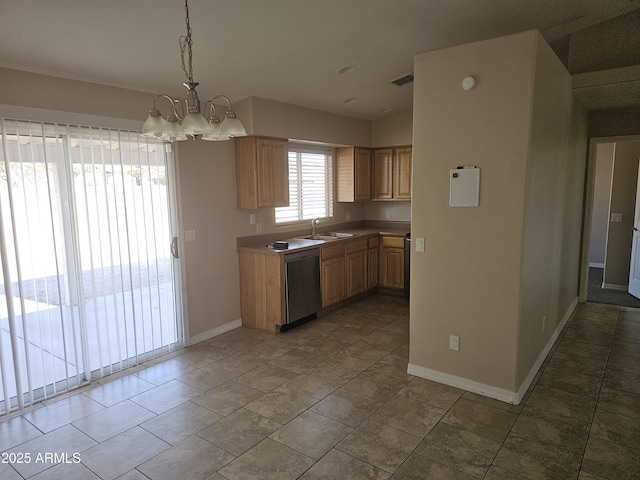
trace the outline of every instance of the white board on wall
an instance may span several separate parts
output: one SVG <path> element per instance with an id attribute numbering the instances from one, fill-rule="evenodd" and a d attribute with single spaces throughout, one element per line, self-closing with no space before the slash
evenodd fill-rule
<path id="1" fill-rule="evenodd" d="M 450 192 L 449 207 L 477 207 L 479 203 L 480 169 L 476 167 L 463 167 L 450 170 Z"/>

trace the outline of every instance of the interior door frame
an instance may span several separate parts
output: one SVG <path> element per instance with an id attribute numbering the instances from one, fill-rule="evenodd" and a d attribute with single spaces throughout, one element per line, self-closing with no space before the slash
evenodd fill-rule
<path id="1" fill-rule="evenodd" d="M 621 136 L 594 137 L 589 138 L 589 142 L 586 174 L 583 219 L 581 250 L 580 271 L 578 298 L 579 302 L 586 302 L 588 293 L 589 257 L 591 238 L 592 219 L 594 202 L 597 145 L 604 143 L 614 143 L 634 141 L 640 141 L 640 135 L 625 135 Z"/>

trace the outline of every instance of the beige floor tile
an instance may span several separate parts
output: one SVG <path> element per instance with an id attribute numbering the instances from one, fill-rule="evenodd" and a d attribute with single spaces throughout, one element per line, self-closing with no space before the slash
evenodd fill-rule
<path id="1" fill-rule="evenodd" d="M 514 423 L 518 415 L 506 411 L 464 398 L 460 398 L 442 419 L 443 423 L 466 430 L 491 439 L 502 442 L 506 437 Z"/>
<path id="2" fill-rule="evenodd" d="M 345 384 L 344 383 L 343 389 L 364 395 L 384 403 L 392 397 L 406 385 L 407 381 L 399 378 L 376 372 L 369 371 L 365 371 Z"/>
<path id="3" fill-rule="evenodd" d="M 596 399 L 590 399 L 578 394 L 546 386 L 539 385 L 535 387 L 527 401 L 526 405 L 551 412 L 560 415 L 568 416 L 577 420 L 590 422 L 595 408 Z"/>
<path id="4" fill-rule="evenodd" d="M 260 342 L 260 339 L 241 331 L 222 337 L 217 337 L 208 344 L 230 354 L 241 352 Z"/>
<path id="5" fill-rule="evenodd" d="M 568 371 L 564 369 L 550 366 L 547 366 L 540 377 L 537 384 L 551 387 L 583 395 L 595 399 L 599 393 L 602 377 L 589 375 L 581 372 L 572 371 Z"/>
<path id="6" fill-rule="evenodd" d="M 412 454 L 408 459 L 394 475 L 393 480 L 420 480 L 427 479 L 450 480 L 471 480 L 475 478 L 460 471 L 439 463 L 417 454 Z"/>
<path id="7" fill-rule="evenodd" d="M 340 352 L 309 370 L 309 373 L 326 373 L 347 380 L 356 376 L 371 366 L 371 362 L 347 355 L 343 352 Z"/>
<path id="8" fill-rule="evenodd" d="M 530 480 L 526 477 L 524 477 L 503 469 L 492 465 L 487 474 L 484 478 L 484 480 Z"/>
<path id="9" fill-rule="evenodd" d="M 241 408 L 218 422 L 200 431 L 198 435 L 215 445 L 236 456 L 240 455 L 263 440 L 282 426 L 281 424 L 277 423 L 251 411 Z"/>
<path id="10" fill-rule="evenodd" d="M 608 369 L 616 370 L 620 370 L 638 375 L 640 375 L 640 357 L 625 355 L 614 352 L 610 354 L 607 366 Z"/>
<path id="11" fill-rule="evenodd" d="M 229 353 L 217 347 L 209 345 L 207 345 L 196 348 L 185 349 L 184 353 L 177 355 L 175 358 L 181 362 L 189 364 L 196 368 L 200 368 L 223 359 L 230 355 Z"/>
<path id="12" fill-rule="evenodd" d="M 31 477 L 55 465 L 58 461 L 48 456 L 52 454 L 58 454 L 60 459 L 73 461 L 74 455 L 79 453 L 97 444 L 92 439 L 71 425 L 67 425 L 51 432 L 22 444 L 13 450 L 29 457 L 30 462 L 18 462 L 12 464 L 13 468 L 21 475 L 25 478 Z"/>
<path id="13" fill-rule="evenodd" d="M 344 384 L 346 380 L 324 373 L 317 373 L 313 374 L 309 373 L 305 373 L 300 375 L 286 383 L 281 387 L 299 391 L 320 400 L 333 392 Z"/>
<path id="14" fill-rule="evenodd" d="M 187 401 L 141 424 L 141 427 L 173 446 L 209 426 L 215 423 L 223 417 L 213 411 L 189 401 Z"/>
<path id="15" fill-rule="evenodd" d="M 81 394 L 77 394 L 40 407 L 27 413 L 23 414 L 24 418 L 43 432 L 47 433 L 60 427 L 91 414 L 104 409 L 105 407 L 93 400 Z"/>
<path id="16" fill-rule="evenodd" d="M 4 463 L 0 462 L 0 480 L 23 480 L 23 477 L 19 475 L 13 467 L 8 463 Z"/>
<path id="17" fill-rule="evenodd" d="M 363 338 L 363 340 L 370 343 L 382 345 L 388 347 L 396 348 L 408 342 L 409 340 L 408 334 L 397 334 L 389 333 L 379 330 Z"/>
<path id="18" fill-rule="evenodd" d="M 215 363 L 216 366 L 219 366 L 234 370 L 240 373 L 245 373 L 267 363 L 274 358 L 271 353 L 259 350 L 257 348 L 260 344 L 257 345 L 249 349 L 235 353 Z"/>
<path id="19" fill-rule="evenodd" d="M 104 480 L 112 480 L 124 474 L 170 447 L 170 445 L 139 427 L 135 427 L 123 433 L 91 448 L 82 453 L 82 463 Z"/>
<path id="20" fill-rule="evenodd" d="M 640 455 L 640 419 L 626 416 L 600 409 L 596 409 L 595 415 L 591 429 L 591 435 L 606 440 L 637 449 L 639 450 L 638 454 Z"/>
<path id="21" fill-rule="evenodd" d="M 399 395 L 394 397 L 377 410 L 371 418 L 380 423 L 393 427 L 421 438 L 427 435 L 431 430 L 445 414 L 446 410 L 441 409 L 425 403 L 419 402 Z"/>
<path id="22" fill-rule="evenodd" d="M 335 449 L 333 449 L 300 477 L 301 480 L 354 479 L 386 480 L 390 478 L 390 474 L 369 464 L 341 452 Z"/>
<path id="23" fill-rule="evenodd" d="M 403 396 L 447 410 L 452 407 L 457 400 L 461 397 L 464 391 L 459 389 L 435 382 L 419 378 L 414 378 L 411 382 L 404 387 L 398 394 Z"/>
<path id="24" fill-rule="evenodd" d="M 369 334 L 367 332 L 355 327 L 343 326 L 345 327 L 338 328 L 326 334 L 327 337 L 344 343 L 353 344 L 361 340 Z"/>
<path id="25" fill-rule="evenodd" d="M 6 451 L 17 445 L 21 444 L 32 439 L 43 435 L 44 434 L 32 424 L 20 416 L 19 416 L 0 422 L 0 452 Z"/>
<path id="26" fill-rule="evenodd" d="M 373 399 L 342 389 L 338 389 L 333 393 L 326 397 L 311 408 L 311 411 L 325 416 L 354 428 L 358 426 L 376 411 L 381 405 L 381 403 Z"/>
<path id="27" fill-rule="evenodd" d="M 599 358 L 587 357 L 579 355 L 558 351 L 553 356 L 547 365 L 552 368 L 558 368 L 568 372 L 575 372 L 582 373 L 601 378 L 604 373 L 607 362 L 606 358 Z"/>
<path id="28" fill-rule="evenodd" d="M 420 442 L 420 438 L 389 426 L 381 424 L 372 420 L 367 420 L 341 442 L 336 448 L 341 451 L 383 470 L 389 473 L 393 473 L 398 469 Z"/>
<path id="29" fill-rule="evenodd" d="M 282 368 L 301 374 L 325 360 L 325 357 L 297 348 L 287 352 L 282 355 L 275 358 L 270 361 L 270 364 Z"/>
<path id="30" fill-rule="evenodd" d="M 343 424 L 318 414 L 309 411 L 305 411 L 297 417 L 275 432 L 270 435 L 270 438 L 279 442 L 307 456 L 316 460 L 320 459 L 345 437 L 354 430 Z"/>
<path id="31" fill-rule="evenodd" d="M 84 395 L 106 407 L 108 407 L 139 394 L 156 387 L 155 384 L 146 381 L 135 375 L 129 375 L 119 378 L 107 383 L 99 384 L 83 392 Z"/>
<path id="32" fill-rule="evenodd" d="M 266 393 L 271 391 L 290 380 L 291 380 L 299 375 L 292 371 L 269 364 L 265 364 L 243 374 L 235 380 L 240 383 L 262 391 Z"/>
<path id="33" fill-rule="evenodd" d="M 246 452 L 218 472 L 228 480 L 292 480 L 297 478 L 314 464 L 314 460 L 273 440 L 267 438 Z"/>
<path id="34" fill-rule="evenodd" d="M 640 394 L 639 394 L 603 387 L 598 399 L 598 408 L 620 414 L 637 419 L 640 418 Z"/>
<path id="35" fill-rule="evenodd" d="M 194 370 L 194 366 L 188 363 L 179 361 L 175 358 L 171 358 L 171 359 L 155 364 L 137 372 L 136 373 L 137 376 L 155 385 L 160 385 L 168 382 L 178 377 L 186 374 Z"/>
<path id="36" fill-rule="evenodd" d="M 621 370 L 617 370 L 607 369 L 602 385 L 608 388 L 625 391 L 636 394 L 640 394 L 640 382 L 638 382 L 638 376 L 634 373 Z"/>
<path id="37" fill-rule="evenodd" d="M 148 478 L 137 470 L 136 471 L 135 469 L 128 472 L 122 476 L 117 479 L 118 480 L 148 480 Z"/>
<path id="38" fill-rule="evenodd" d="M 100 411 L 82 418 L 72 423 L 78 429 L 99 443 L 108 439 L 156 416 L 154 413 L 139 405 L 128 400 L 119 403 Z"/>
<path id="39" fill-rule="evenodd" d="M 205 479 L 233 460 L 234 456 L 199 437 L 193 435 L 182 442 L 158 455 L 137 467 L 137 469 L 152 480 L 200 479 Z"/>
<path id="40" fill-rule="evenodd" d="M 204 391 L 207 391 L 220 385 L 230 380 L 239 376 L 240 372 L 230 369 L 218 364 L 210 364 L 177 378 L 181 382 Z"/>
<path id="41" fill-rule="evenodd" d="M 558 346 L 557 351 L 566 352 L 564 353 L 572 354 L 600 359 L 606 359 L 609 352 L 609 345 L 594 345 L 590 343 L 577 341 L 571 342 L 562 340 Z"/>
<path id="42" fill-rule="evenodd" d="M 518 405 L 511 404 L 488 397 L 483 396 L 472 392 L 465 391 L 461 398 L 463 398 L 494 407 L 512 413 L 519 414 L 523 409 L 525 404 L 528 397 L 526 394 L 525 397 Z"/>
<path id="43" fill-rule="evenodd" d="M 224 416 L 228 415 L 256 399 L 264 395 L 264 392 L 239 383 L 232 380 L 213 389 L 199 396 L 192 399 L 193 402 Z"/>
<path id="44" fill-rule="evenodd" d="M 318 400 L 301 392 L 284 388 L 279 388 L 247 404 L 245 408 L 283 425 L 291 420 L 310 407 L 315 404 Z"/>
<path id="45" fill-rule="evenodd" d="M 577 477 L 579 472 L 582 458 L 581 454 L 543 443 L 537 440 L 531 439 L 514 434 L 510 434 L 494 461 L 495 465 L 509 471 L 534 479 L 564 480 Z"/>
<path id="46" fill-rule="evenodd" d="M 369 362 L 374 363 L 380 360 L 393 351 L 393 347 L 376 344 L 372 344 L 361 340 L 354 343 L 343 350 L 346 355 L 353 356 Z"/>
<path id="47" fill-rule="evenodd" d="M 183 402 L 195 397 L 203 393 L 203 391 L 194 387 L 185 384 L 176 380 L 173 380 L 131 398 L 132 401 L 157 414 L 160 414 L 178 405 Z"/>
<path id="48" fill-rule="evenodd" d="M 327 336 L 321 336 L 311 340 L 308 342 L 298 347 L 302 350 L 318 355 L 325 358 L 331 357 L 349 346 L 349 343 L 334 339 Z"/>
<path id="49" fill-rule="evenodd" d="M 591 436 L 587 445 L 582 466 L 582 470 L 586 472 L 601 476 L 608 479 L 623 480 L 637 480 L 640 476 L 640 451 L 636 449 Z"/>
<path id="50" fill-rule="evenodd" d="M 85 466 L 81 464 L 59 464 L 40 473 L 32 477 L 31 480 L 58 480 L 62 479 L 67 480 L 99 480 L 99 477 L 92 472 Z"/>
<path id="51" fill-rule="evenodd" d="M 427 436 L 416 449 L 416 453 L 437 462 L 444 464 L 469 475 L 482 478 L 488 470 L 501 445 L 501 443 L 455 427 L 439 423 Z"/>
<path id="52" fill-rule="evenodd" d="M 375 363 L 369 368 L 369 370 L 397 377 L 407 381 L 414 379 L 415 377 L 407 373 L 408 359 L 403 355 L 397 355 L 392 352 Z"/>
<path id="53" fill-rule="evenodd" d="M 588 439 L 590 424 L 586 422 L 579 421 L 566 416 L 561 416 L 547 411 L 529 407 L 525 407 L 511 430 L 519 435 L 538 440 L 544 443 L 552 445 L 579 453 L 583 453 Z"/>

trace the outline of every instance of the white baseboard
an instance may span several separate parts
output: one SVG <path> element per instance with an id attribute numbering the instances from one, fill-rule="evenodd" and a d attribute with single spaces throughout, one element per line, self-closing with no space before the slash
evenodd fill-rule
<path id="1" fill-rule="evenodd" d="M 605 268 L 605 264 L 604 263 L 600 263 L 590 262 L 589 265 L 589 267 L 597 268 L 601 268 L 603 269 Z"/>
<path id="2" fill-rule="evenodd" d="M 233 321 L 215 328 L 201 333 L 192 337 L 185 339 L 185 346 L 190 346 L 207 340 L 222 334 L 226 332 L 242 326 L 242 319 L 238 319 Z"/>
<path id="3" fill-rule="evenodd" d="M 550 350 L 578 305 L 578 297 L 576 297 L 570 306 L 527 376 L 525 380 L 517 392 L 507 390 L 478 382 L 461 377 L 445 373 L 410 363 L 407 369 L 407 373 L 426 379 L 438 382 L 508 403 L 518 405 L 523 398 Z"/>
<path id="4" fill-rule="evenodd" d="M 601 288 L 607 289 L 621 291 L 625 291 L 625 293 L 628 289 L 628 285 L 621 285 L 613 284 L 603 283 Z"/>

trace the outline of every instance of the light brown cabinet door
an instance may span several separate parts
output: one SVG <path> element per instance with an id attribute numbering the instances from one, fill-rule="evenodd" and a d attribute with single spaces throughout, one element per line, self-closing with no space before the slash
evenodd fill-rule
<path id="1" fill-rule="evenodd" d="M 379 282 L 379 250 L 376 246 L 376 248 L 370 248 L 368 251 L 368 278 L 367 289 L 371 289 L 377 287 Z"/>
<path id="2" fill-rule="evenodd" d="M 347 255 L 346 271 L 347 273 L 347 298 L 348 298 L 363 292 L 367 289 L 368 278 L 367 271 L 367 250 L 365 249 L 360 251 L 348 254 Z"/>
<path id="3" fill-rule="evenodd" d="M 286 140 L 275 139 L 257 138 L 256 145 L 258 178 L 258 207 L 277 207 L 289 205 L 289 186 L 288 163 L 288 144 Z"/>
<path id="4" fill-rule="evenodd" d="M 373 164 L 373 186 L 372 199 L 381 200 L 389 200 L 393 198 L 393 148 L 386 148 L 384 149 L 378 149 L 374 151 Z"/>
<path id="5" fill-rule="evenodd" d="M 393 183 L 393 198 L 400 200 L 411 200 L 411 188 L 412 184 L 411 180 L 412 162 L 412 147 L 399 147 L 394 150 Z"/>
<path id="6" fill-rule="evenodd" d="M 322 307 L 331 305 L 345 299 L 346 288 L 345 287 L 345 256 L 340 257 L 327 260 L 323 260 L 321 263 Z"/>
<path id="7" fill-rule="evenodd" d="M 383 247 L 381 258 L 381 286 L 392 288 L 404 288 L 404 253 L 403 249 L 395 248 Z"/>
<path id="8" fill-rule="evenodd" d="M 371 154 L 370 149 L 349 147 L 337 148 L 337 170 L 336 174 L 337 178 L 337 191 L 336 198 L 338 202 L 353 202 L 370 200 L 371 196 Z"/>

